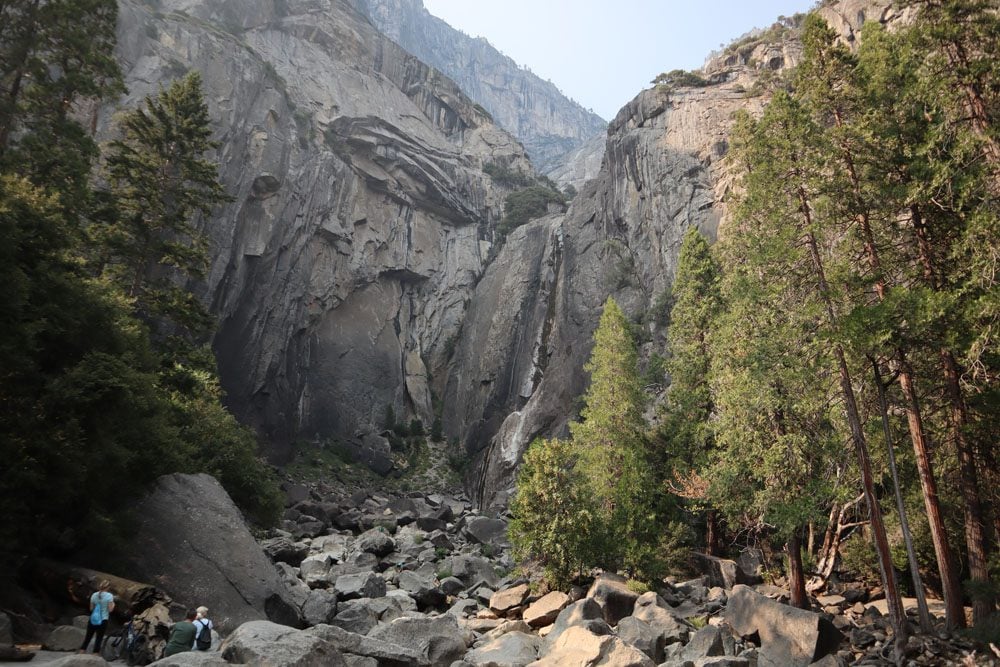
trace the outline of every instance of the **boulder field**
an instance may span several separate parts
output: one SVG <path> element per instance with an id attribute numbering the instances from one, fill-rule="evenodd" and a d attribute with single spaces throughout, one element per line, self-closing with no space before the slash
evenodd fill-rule
<path id="1" fill-rule="evenodd" d="M 608 572 L 568 591 L 548 591 L 515 566 L 507 540 L 505 517 L 480 513 L 461 495 L 359 491 L 349 496 L 328 496 L 303 485 L 288 485 L 289 502 L 280 526 L 255 540 L 238 513 L 225 513 L 224 493 L 213 478 L 203 475 L 166 476 L 143 505 L 157 531 L 170 539 L 141 538 L 137 552 L 132 558 L 174 601 L 175 620 L 183 606 L 208 605 L 222 635 L 212 651 L 181 654 L 152 663 L 167 666 L 195 665 L 492 667 L 590 665 L 695 667 L 884 665 L 892 646 L 890 625 L 866 591 L 848 590 L 815 598 L 812 611 L 787 606 L 787 593 L 776 585 L 734 583 L 756 579 L 731 560 L 695 558 L 704 574 L 686 581 L 667 580 L 653 591 Z M 904 665 L 957 664 L 975 652 L 972 643 L 936 635 L 910 638 Z M 45 649 L 71 651 L 79 645 L 86 619 L 52 628 L 42 645 Z M 107 664 L 100 657 L 73 654 L 48 664 L 73 666 Z M 217 515 L 214 520 L 191 520 L 194 507 Z M 0 630 L 11 624 L 0 614 Z M 170 514 L 187 520 L 166 521 Z"/>

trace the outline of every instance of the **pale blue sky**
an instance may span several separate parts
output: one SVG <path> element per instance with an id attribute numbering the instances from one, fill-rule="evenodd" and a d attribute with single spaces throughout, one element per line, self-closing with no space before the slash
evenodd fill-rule
<path id="1" fill-rule="evenodd" d="M 672 0 L 423 0 L 428 11 L 471 36 L 483 36 L 495 47 L 545 80 L 550 79 L 565 94 L 609 120 L 659 73 L 675 69 L 694 69 L 700 67 L 709 53 L 753 28 L 770 26 L 780 14 L 787 16 L 813 8 L 816 0 L 703 0 L 699 2 Z"/>

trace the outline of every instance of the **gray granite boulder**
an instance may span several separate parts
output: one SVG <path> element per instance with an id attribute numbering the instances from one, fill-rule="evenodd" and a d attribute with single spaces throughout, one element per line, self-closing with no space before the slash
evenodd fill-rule
<path id="1" fill-rule="evenodd" d="M 471 541 L 482 544 L 487 544 L 499 546 L 507 544 L 507 524 L 504 520 L 480 516 L 473 516 L 467 520 L 463 529 L 463 534 Z"/>
<path id="2" fill-rule="evenodd" d="M 340 600 L 348 600 L 362 598 L 374 598 L 384 596 L 386 591 L 386 584 L 384 578 L 373 572 L 363 572 L 355 574 L 346 574 L 338 576 L 335 582 L 334 589 Z"/>
<path id="3" fill-rule="evenodd" d="M 280 625 L 267 621 L 252 621 L 241 625 L 227 637 L 220 648 L 222 656 L 226 661 L 260 666 L 281 665 L 300 667 L 346 667 L 346 663 L 340 651 L 331 644 L 314 635 L 289 627 Z"/>
<path id="4" fill-rule="evenodd" d="M 299 608 L 275 566 L 254 538 L 239 510 L 219 483 L 211 476 L 204 474 L 191 475 L 177 473 L 160 477 L 149 495 L 136 506 L 137 532 L 124 556 L 126 562 L 121 574 L 135 580 L 154 582 L 178 601 L 210 601 L 214 623 L 224 634 L 246 621 L 268 619 L 288 626 L 300 626 L 302 621 Z"/>
<path id="5" fill-rule="evenodd" d="M 83 642 L 85 635 L 85 631 L 77 627 L 71 626 L 56 626 L 42 642 L 43 648 L 53 651 L 74 651 L 80 648 Z M 92 644 L 87 648 L 92 650 Z"/>
<path id="6" fill-rule="evenodd" d="M 561 591 L 551 591 L 528 606 L 522 614 L 522 618 L 531 626 L 536 628 L 551 625 L 558 616 L 560 612 L 570 604 L 571 600 L 570 596 Z"/>
<path id="7" fill-rule="evenodd" d="M 536 662 L 532 663 L 533 667 L 565 667 L 569 665 L 605 665 L 617 667 L 654 667 L 655 663 L 645 654 L 636 648 L 627 644 L 618 637 L 610 634 L 594 634 L 585 627 L 578 625 L 566 629 L 547 649 L 544 655 Z"/>
<path id="8" fill-rule="evenodd" d="M 416 603 L 419 609 L 435 608 L 445 603 L 446 596 L 431 576 L 423 576 L 413 571 L 402 571 L 398 577 L 398 587 L 408 593 Z"/>
<path id="9" fill-rule="evenodd" d="M 759 662 L 760 666 L 781 664 L 797 667 L 807 665 L 837 651 L 843 636 L 829 620 L 814 612 L 798 609 L 764 597 L 747 586 L 737 585 L 732 589 L 724 616 L 736 634 L 745 637 L 757 634 L 760 642 Z"/>
<path id="10" fill-rule="evenodd" d="M 385 557 L 395 550 L 395 542 L 391 536 L 385 531 L 378 528 L 374 528 L 365 532 L 358 536 L 355 542 L 354 547 L 357 551 L 372 554 L 379 558 Z"/>
<path id="11" fill-rule="evenodd" d="M 665 601 L 653 592 L 649 592 L 644 594 L 637 599 L 634 607 L 633 616 L 638 619 L 647 623 L 662 635 L 665 645 L 670 645 L 676 643 L 685 643 L 693 630 L 692 626 L 683 618 L 679 617 L 674 609 L 668 605 Z"/>
<path id="12" fill-rule="evenodd" d="M 226 661 L 219 652 L 188 651 L 158 660 L 150 664 L 159 667 L 231 667 L 232 663 Z"/>
<path id="13" fill-rule="evenodd" d="M 431 618 L 402 617 L 375 627 L 368 635 L 372 638 L 403 646 L 418 648 L 422 660 L 432 667 L 447 667 L 464 656 L 467 646 L 465 636 L 454 616 L 445 615 Z"/>
<path id="14" fill-rule="evenodd" d="M 750 585 L 759 583 L 763 580 L 759 576 L 748 574 L 736 561 L 724 559 L 697 552 L 692 552 L 692 561 L 697 570 L 705 576 L 705 582 L 709 587 L 716 586 L 729 590 L 738 584 L 745 584 Z"/>
<path id="15" fill-rule="evenodd" d="M 542 641 L 537 635 L 516 631 L 505 633 L 505 634 L 467 653 L 464 658 L 466 662 L 474 665 L 486 667 L 522 667 L 537 660 Z"/>
<path id="16" fill-rule="evenodd" d="M 336 594 L 330 591 L 321 589 L 310 590 L 308 597 L 302 607 L 302 613 L 306 624 L 312 626 L 329 623 L 337 614 L 338 602 Z"/>
<path id="17" fill-rule="evenodd" d="M 611 634 L 611 627 L 604 621 L 602 608 L 592 598 L 585 598 L 568 606 L 559 613 L 551 630 L 545 639 L 547 645 L 553 644 L 563 632 L 572 627 L 582 626 L 588 629 L 592 634 Z"/>
<path id="18" fill-rule="evenodd" d="M 662 634 L 647 623 L 638 619 L 632 615 L 621 620 L 616 628 L 617 634 L 622 641 L 638 649 L 657 663 L 664 661 L 664 639 Z"/>
<path id="19" fill-rule="evenodd" d="M 615 625 L 623 618 L 632 614 L 635 603 L 640 595 L 628 589 L 625 579 L 617 575 L 606 573 L 599 576 L 593 583 L 586 596 L 595 600 L 601 608 L 606 622 L 610 625 Z"/>
<path id="20" fill-rule="evenodd" d="M 350 659 L 350 656 L 365 657 L 374 660 L 378 667 L 406 667 L 412 665 L 427 665 L 418 649 L 414 647 L 395 644 L 345 630 L 339 627 L 328 625 L 318 625 L 305 631 L 316 636 L 333 645 Z"/>
<path id="21" fill-rule="evenodd" d="M 336 615 L 329 623 L 350 632 L 365 635 L 378 624 L 379 614 L 373 606 L 371 599 L 361 599 L 348 601 L 338 604 L 338 610 Z"/>
<path id="22" fill-rule="evenodd" d="M 495 565 L 488 560 L 478 556 L 460 555 L 452 558 L 444 563 L 445 567 L 450 569 L 452 576 L 457 577 L 470 589 L 479 584 L 485 584 L 491 588 L 495 588 L 499 582 L 499 578 L 496 573 Z"/>

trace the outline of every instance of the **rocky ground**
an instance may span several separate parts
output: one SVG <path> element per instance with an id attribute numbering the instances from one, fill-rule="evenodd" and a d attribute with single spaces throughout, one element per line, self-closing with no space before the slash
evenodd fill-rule
<path id="1" fill-rule="evenodd" d="M 513 563 L 506 540 L 506 518 L 478 512 L 461 494 L 367 492 L 325 494 L 323 484 L 288 483 L 288 506 L 280 527 L 260 539 L 260 547 L 275 566 L 301 616 L 298 628 L 265 620 L 244 621 L 226 631 L 216 652 L 184 654 L 158 661 L 156 665 L 349 665 L 353 667 L 398 667 L 405 665 L 453 667 L 489 667 L 589 665 L 696 667 L 730 667 L 776 665 L 889 665 L 890 624 L 864 591 L 849 590 L 816 598 L 813 611 L 796 610 L 782 603 L 786 591 L 769 584 L 744 585 L 736 582 L 754 580 L 733 562 L 702 557 L 697 562 L 705 574 L 690 580 L 665 583 L 653 592 L 608 573 L 570 591 L 545 591 Z M 962 639 L 935 635 L 910 638 L 902 665 L 998 665 L 990 650 Z M 76 649 L 82 637 L 78 623 L 54 628 L 44 648 Z M 66 655 L 48 663 L 58 667 L 106 664 L 100 657 Z"/>

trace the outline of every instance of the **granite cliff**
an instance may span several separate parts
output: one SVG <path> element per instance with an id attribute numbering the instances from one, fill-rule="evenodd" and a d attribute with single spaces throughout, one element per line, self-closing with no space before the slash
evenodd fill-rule
<path id="1" fill-rule="evenodd" d="M 237 416 L 261 429 L 279 459 L 295 439 L 356 436 L 381 423 L 387 404 L 402 416 L 432 419 L 431 378 L 444 376 L 445 343 L 457 333 L 474 287 L 485 265 L 490 239 L 506 193 L 482 172 L 483 164 L 496 163 L 528 173 L 533 171 L 519 142 L 497 126 L 454 83 L 377 32 L 348 2 L 337 0 L 121 0 L 118 49 L 130 94 L 121 104 L 130 106 L 165 82 L 193 68 L 202 72 L 210 114 L 215 120 L 222 180 L 235 201 L 221 208 L 204 225 L 212 244 L 212 263 L 206 282 L 196 286 L 221 322 L 214 344 L 225 389 Z M 111 113 L 104 112 L 100 123 L 107 137 Z"/>
<path id="2" fill-rule="evenodd" d="M 727 195 L 733 183 L 724 161 L 735 110 L 760 113 L 770 96 L 770 87 L 801 59 L 797 17 L 764 31 L 754 31 L 708 60 L 700 73 L 702 86 L 661 85 L 644 91 L 620 111 L 609 127 L 605 155 L 599 174 L 576 197 L 567 213 L 535 220 L 513 234 L 476 288 L 445 395 L 446 432 L 458 436 L 476 463 L 468 485 L 480 503 L 504 502 L 526 446 L 537 436 L 565 435 L 587 381 L 583 367 L 592 347 L 591 338 L 605 300 L 610 294 L 645 331 L 644 355 L 661 350 L 665 333 L 652 316 L 660 296 L 673 280 L 680 243 L 686 230 L 694 225 L 713 238 L 725 224 Z M 884 0 L 849 0 L 824 6 L 821 14 L 850 43 L 865 20 L 891 21 L 898 18 Z"/>
<path id="3" fill-rule="evenodd" d="M 543 80 L 501 53 L 482 38 L 473 38 L 453 28 L 427 11 L 421 0 L 356 0 L 380 30 L 411 53 L 449 76 L 468 95 L 488 111 L 499 125 L 515 135 L 523 144 L 536 168 L 562 185 L 571 184 L 578 188 L 587 180 L 595 176 L 600 165 L 607 122 L 564 96 L 552 82 Z"/>
<path id="4" fill-rule="evenodd" d="M 608 129 L 601 168 L 564 213 L 555 212 L 512 231 L 499 251 L 492 246 L 507 190 L 482 171 L 487 164 L 534 174 L 524 147 L 451 80 L 377 31 L 352 0 L 120 0 L 119 53 L 131 92 L 123 104 L 131 105 L 166 81 L 192 68 L 201 71 L 220 149 L 221 177 L 234 200 L 204 222 L 214 256 L 207 280 L 195 286 L 220 320 L 214 345 L 231 406 L 241 419 L 259 428 L 280 460 L 297 440 L 363 441 L 381 428 L 388 405 L 399 417 L 429 422 L 440 413 L 446 438 L 458 440 L 475 464 L 467 481 L 481 503 L 504 499 L 524 449 L 535 436 L 563 434 L 587 381 L 582 369 L 602 304 L 611 294 L 646 331 L 644 354 L 660 348 L 664 332 L 650 314 L 672 279 L 681 238 L 692 225 L 713 236 L 724 222 L 730 181 L 723 163 L 733 111 L 760 111 L 768 98 L 767 83 L 798 62 L 794 22 L 749 36 L 706 62 L 700 86 L 661 85 L 641 93 L 621 110 Z M 849 0 L 821 10 L 849 40 L 865 19 L 891 20 L 881 1 Z M 368 0 L 372 8 L 398 6 L 424 11 L 420 2 Z M 108 109 L 99 118 L 102 135 L 108 136 L 111 117 Z"/>

